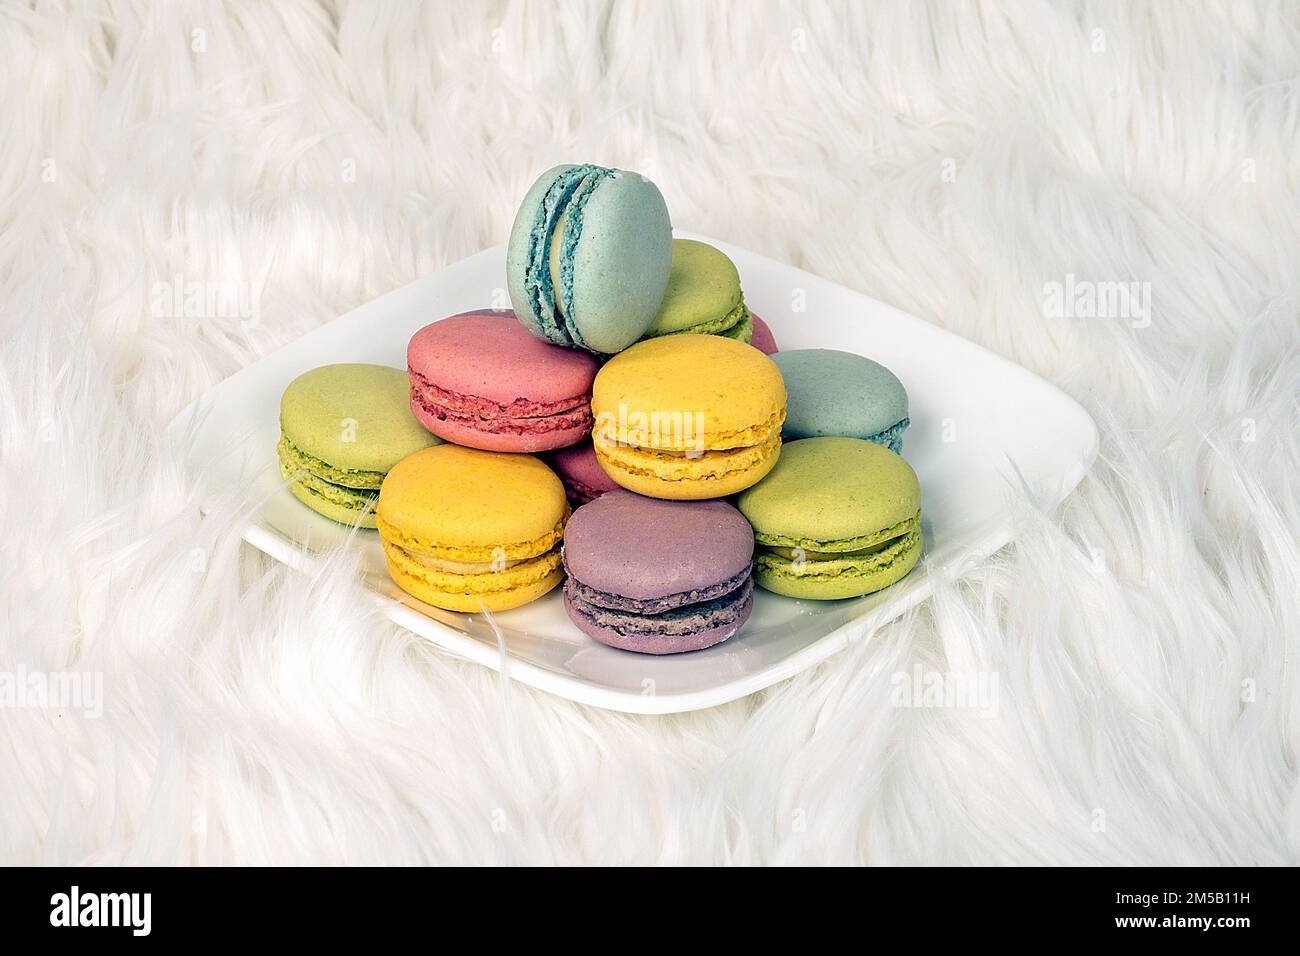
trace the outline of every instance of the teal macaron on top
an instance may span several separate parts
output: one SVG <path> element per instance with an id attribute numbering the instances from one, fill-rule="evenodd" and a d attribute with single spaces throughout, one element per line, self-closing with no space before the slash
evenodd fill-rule
<path id="1" fill-rule="evenodd" d="M 590 164 L 557 166 L 543 174 L 530 188 L 518 210 L 507 248 L 507 287 L 517 316 L 534 335 L 552 343 L 603 354 L 617 353 L 642 338 L 654 319 L 667 286 L 672 256 L 672 230 L 667 207 L 657 186 L 639 174 Z"/>
<path id="2" fill-rule="evenodd" d="M 771 357 L 781 370 L 788 394 L 787 415 L 783 429 L 784 440 L 838 436 L 864 439 L 901 452 L 903 431 L 910 425 L 907 394 L 901 381 L 886 367 L 855 353 L 825 349 L 782 351 Z"/>

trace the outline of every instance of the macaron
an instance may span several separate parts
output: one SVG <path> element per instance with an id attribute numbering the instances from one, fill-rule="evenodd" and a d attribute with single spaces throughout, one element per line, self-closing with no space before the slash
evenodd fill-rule
<path id="1" fill-rule="evenodd" d="M 368 364 L 333 364 L 313 369 L 295 378 L 283 392 L 280 409 L 280 437 L 277 447 L 280 471 L 291 493 L 315 512 L 339 522 L 369 528 L 377 527 L 372 506 L 386 473 L 406 456 L 441 442 L 418 424 L 409 407 L 407 377 L 400 369 Z"/>
<path id="2" fill-rule="evenodd" d="M 754 528 L 757 545 L 754 575 L 759 586 L 788 597 L 819 600 L 847 598 L 875 592 L 903 578 L 917 564 L 923 545 L 920 518 L 920 490 L 915 472 L 903 458 L 881 445 L 852 437 L 807 438 L 786 445 L 775 467 L 765 479 L 739 496 L 736 504 Z"/>
<path id="3" fill-rule="evenodd" d="M 599 464 L 591 441 L 586 440 L 578 444 L 547 454 L 546 460 L 564 484 L 568 499 L 575 508 L 620 487 L 604 471 Z"/>
<path id="4" fill-rule="evenodd" d="M 674 239 L 672 243 L 672 263 L 666 290 L 658 311 L 647 333 L 648 337 L 686 333 L 723 335 L 746 343 L 750 342 L 753 327 L 749 312 L 744 301 L 738 272 L 731 260 L 715 247 L 695 240 Z"/>
<path id="5" fill-rule="evenodd" d="M 617 353 L 642 337 L 655 317 L 667 285 L 672 257 L 672 231 L 667 207 L 657 186 L 637 173 L 588 164 L 557 166 L 542 174 L 527 193 L 517 213 L 507 247 L 507 285 L 512 304 L 523 324 L 536 336 L 557 345 L 606 354 Z"/>
<path id="6" fill-rule="evenodd" d="M 776 354 L 779 350 L 776 340 L 768 324 L 756 314 L 751 311 L 752 332 L 750 340 L 751 345 L 769 356 Z"/>
<path id="7" fill-rule="evenodd" d="M 736 634 L 751 614 L 753 601 L 751 569 L 753 534 L 742 514 L 723 501 L 670 502 L 648 498 L 620 490 L 610 492 L 575 511 L 565 530 L 563 554 L 568 577 L 564 591 L 566 612 L 579 629 L 596 640 L 613 647 L 650 654 L 667 654 L 701 649 L 724 641 Z"/>
<path id="8" fill-rule="evenodd" d="M 427 429 L 447 441 L 484 450 L 508 452 L 537 452 L 571 445 L 588 435 L 593 421 L 589 400 L 598 364 L 593 355 L 549 344 L 527 333 L 510 310 L 481 310 L 452 316 L 422 328 L 410 340 L 407 351 L 411 411 Z"/>
<path id="9" fill-rule="evenodd" d="M 508 610 L 537 599 L 555 587 L 563 578 L 560 548 L 564 524 L 569 512 L 561 482 L 547 466 L 533 456 L 504 454 L 445 444 L 406 457 L 390 471 L 381 488 L 376 509 L 378 527 L 391 577 L 402 590 L 434 607 L 463 612 Z"/>
<path id="10" fill-rule="evenodd" d="M 703 499 L 728 496 L 754 484 L 773 468 L 781 449 L 780 431 L 785 418 L 786 394 L 779 370 L 771 359 L 746 344 L 715 335 L 670 335 L 643 341 L 607 361 L 598 374 L 593 388 L 594 448 L 602 469 L 622 487 L 650 497 L 673 499 Z"/>
<path id="11" fill-rule="evenodd" d="M 887 447 L 901 454 L 903 431 L 909 426 L 907 394 L 901 381 L 886 367 L 855 353 L 824 349 L 781 351 L 771 358 L 781 370 L 788 394 L 787 415 L 783 429 L 783 438 L 788 441 L 803 438 L 836 436 L 861 438 Z"/>

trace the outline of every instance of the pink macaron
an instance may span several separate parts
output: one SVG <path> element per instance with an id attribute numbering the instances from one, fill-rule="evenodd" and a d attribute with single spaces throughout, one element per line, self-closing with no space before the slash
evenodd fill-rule
<path id="1" fill-rule="evenodd" d="M 408 346 L 408 369 L 411 386 L 411 407 L 416 418 L 433 434 L 453 443 L 489 451 L 530 453 L 562 448 L 579 441 L 590 432 L 593 422 L 590 400 L 598 362 L 590 353 L 551 345 L 531 335 L 510 310 L 480 310 L 456 315 L 424 327 L 413 336 Z"/>
<path id="2" fill-rule="evenodd" d="M 621 488 L 601 468 L 590 439 L 552 453 L 545 458 L 564 484 L 569 501 L 575 508 L 599 497 L 603 494 Z"/>
<path id="3" fill-rule="evenodd" d="M 750 344 L 768 356 L 776 354 L 779 350 L 771 329 L 759 316 L 751 311 L 752 331 Z"/>

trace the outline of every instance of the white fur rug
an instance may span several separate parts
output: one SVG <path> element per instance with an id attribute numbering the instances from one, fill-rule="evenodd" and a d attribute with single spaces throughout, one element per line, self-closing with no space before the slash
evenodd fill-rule
<path id="1" fill-rule="evenodd" d="M 11 863 L 1294 863 L 1300 855 L 1300 561 L 1300 150 L 1300 8 L 1295 4 L 930 4 L 667 4 L 79 3 L 0 7 L 1 524 L 0 861 Z M 1057 514 L 1022 502 L 1017 543 L 903 619 L 797 679 L 721 709 L 662 719 L 589 710 L 515 685 L 434 649 L 367 610 L 346 559 L 311 580 L 240 545 L 238 488 L 208 520 L 196 517 L 203 477 L 187 475 L 162 428 L 181 407 L 232 372 L 353 306 L 505 238 L 516 202 L 540 169 L 571 158 L 643 170 L 662 186 L 677 226 L 719 236 L 879 297 L 1014 358 L 1079 398 L 1102 427 L 1102 454 L 1090 478 Z M 898 707 L 896 674 L 995 678 L 996 707 Z M 252 310 L 176 314 L 155 293 L 178 280 L 245 289 Z M 1051 284 L 1139 283 L 1128 310 L 1099 298 L 1094 317 L 1062 317 Z"/>

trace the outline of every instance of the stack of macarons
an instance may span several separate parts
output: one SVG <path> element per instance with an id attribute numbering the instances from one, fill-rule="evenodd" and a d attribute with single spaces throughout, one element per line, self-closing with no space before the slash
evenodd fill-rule
<path id="1" fill-rule="evenodd" d="M 280 471 L 299 500 L 326 518 L 378 530 L 392 579 L 405 592 L 428 605 L 458 612 L 501 612 L 535 600 L 563 583 L 563 607 L 581 633 L 612 647 L 655 655 L 694 651 L 720 643 L 740 632 L 753 608 L 755 586 L 796 599 L 827 600 L 861 596 L 895 583 L 916 565 L 922 550 L 919 484 L 900 451 L 909 420 L 906 390 L 888 369 L 858 354 L 821 349 L 780 352 L 769 327 L 746 305 L 737 268 L 723 252 L 703 242 L 674 238 L 666 204 L 655 184 L 635 173 L 583 163 L 554 167 L 532 184 L 518 210 L 507 247 L 506 282 L 513 308 L 467 311 L 426 325 L 407 342 L 407 369 L 335 364 L 307 372 L 288 385 L 281 403 Z"/>

